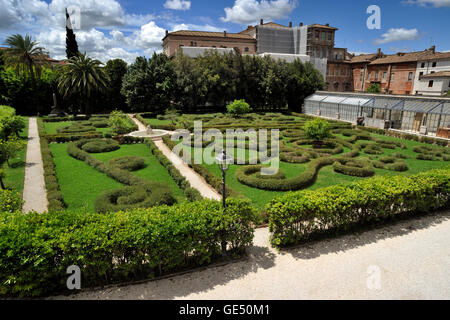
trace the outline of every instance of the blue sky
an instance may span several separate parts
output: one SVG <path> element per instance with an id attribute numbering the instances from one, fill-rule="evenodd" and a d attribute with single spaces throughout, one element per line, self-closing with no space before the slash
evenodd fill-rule
<path id="1" fill-rule="evenodd" d="M 160 43 L 166 29 L 172 31 L 181 29 L 238 32 L 262 18 L 266 21 L 272 21 L 287 25 L 291 20 L 296 26 L 300 21 L 306 24 L 319 23 L 327 23 L 338 28 L 336 36 L 336 46 L 348 48 L 350 52 L 361 53 L 375 52 L 379 47 L 386 53 L 423 50 L 435 44 L 438 51 L 450 51 L 450 39 L 448 35 L 450 24 L 450 0 L 364 0 L 360 1 L 342 0 L 226 0 L 222 1 L 200 0 L 154 0 L 148 1 L 124 0 L 0 0 L 0 41 L 3 43 L 7 36 L 16 33 L 28 33 L 35 37 L 50 53 L 53 57 L 63 59 L 65 54 L 65 36 L 64 7 L 73 6 L 80 8 L 80 29 L 75 30 L 81 51 L 85 51 L 92 56 L 106 62 L 109 58 L 122 58 L 131 63 L 139 54 L 149 56 L 155 51 L 161 51 Z M 365 12 L 370 5 L 378 5 L 381 10 L 381 30 L 369 30 L 365 24 L 370 15 Z"/>

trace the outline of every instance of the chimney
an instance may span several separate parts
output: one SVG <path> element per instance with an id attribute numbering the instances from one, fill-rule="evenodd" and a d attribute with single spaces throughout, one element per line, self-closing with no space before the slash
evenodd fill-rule
<path id="1" fill-rule="evenodd" d="M 430 47 L 429 51 L 431 51 L 434 55 L 436 51 L 435 52 L 436 46 L 434 45 Z"/>
<path id="2" fill-rule="evenodd" d="M 293 24 L 292 22 L 289 22 L 289 28 L 292 28 Z"/>
<path id="3" fill-rule="evenodd" d="M 378 56 L 382 55 L 381 54 L 381 48 L 378 48 L 377 53 Z"/>
<path id="4" fill-rule="evenodd" d="M 260 25 L 263 25 L 264 24 L 264 20 L 262 18 L 260 21 Z"/>
<path id="5" fill-rule="evenodd" d="M 224 37 L 228 36 L 227 35 L 227 31 L 224 31 Z"/>
<path id="6" fill-rule="evenodd" d="M 326 23 L 326 26 L 329 27 L 329 23 Z"/>
<path id="7" fill-rule="evenodd" d="M 167 29 L 165 32 L 166 36 L 170 33 L 169 32 Z"/>
<path id="8" fill-rule="evenodd" d="M 303 26 L 303 22 L 300 22 L 299 26 L 302 27 Z"/>

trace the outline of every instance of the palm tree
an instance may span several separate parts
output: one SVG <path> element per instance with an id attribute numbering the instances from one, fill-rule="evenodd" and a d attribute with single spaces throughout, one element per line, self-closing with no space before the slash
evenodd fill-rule
<path id="1" fill-rule="evenodd" d="M 65 96 L 76 94 L 81 97 L 85 106 L 85 113 L 89 116 L 91 112 L 90 107 L 90 103 L 93 93 L 105 91 L 107 88 L 108 78 L 102 67 L 103 63 L 98 60 L 91 59 L 85 54 L 80 54 L 71 58 L 66 60 L 66 64 L 62 67 L 62 71 L 59 79 L 58 88 L 62 95 Z"/>
<path id="2" fill-rule="evenodd" d="M 32 39 L 28 34 L 24 37 L 18 33 L 7 38 L 5 42 L 9 47 L 5 52 L 5 63 L 15 67 L 18 74 L 21 72 L 28 73 L 31 77 L 33 86 L 35 86 L 36 76 L 39 77 L 43 66 L 47 64 L 46 53 L 43 48 L 38 46 L 38 42 L 32 40 Z"/>

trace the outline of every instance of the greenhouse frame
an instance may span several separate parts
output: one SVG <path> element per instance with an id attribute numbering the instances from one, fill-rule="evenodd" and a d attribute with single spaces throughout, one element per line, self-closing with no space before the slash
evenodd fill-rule
<path id="1" fill-rule="evenodd" d="M 356 124 L 384 129 L 394 129 L 410 133 L 415 133 L 446 138 L 450 138 L 450 98 L 439 98 L 412 96 L 398 96 L 375 94 L 351 93 L 338 93 L 318 91 L 314 94 L 306 98 L 302 111 L 306 114 L 332 119 L 350 122 Z"/>

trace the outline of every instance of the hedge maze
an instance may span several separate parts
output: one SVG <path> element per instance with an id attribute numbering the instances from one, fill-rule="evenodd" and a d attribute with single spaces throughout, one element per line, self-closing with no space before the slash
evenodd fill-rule
<path id="1" fill-rule="evenodd" d="M 240 139 L 236 138 L 231 141 L 214 141 L 214 139 L 202 142 L 202 148 L 211 147 L 218 143 L 235 145 L 233 157 L 237 166 L 233 178 L 243 185 L 260 190 L 283 192 L 300 190 L 313 186 L 322 168 L 330 166 L 335 175 L 343 175 L 356 178 L 367 178 L 378 174 L 385 175 L 391 173 L 407 173 L 410 169 L 410 163 L 415 167 L 421 166 L 417 160 L 441 161 L 443 167 L 450 157 L 450 149 L 437 145 L 432 145 L 382 136 L 377 132 L 373 133 L 362 128 L 355 128 L 351 124 L 329 120 L 333 136 L 319 144 L 305 136 L 303 125 L 312 117 L 299 114 L 285 115 L 271 114 L 251 114 L 236 118 L 224 115 L 188 115 L 180 116 L 176 126 L 193 132 L 194 121 L 202 121 L 203 132 L 214 128 L 225 134 L 227 129 L 280 129 L 280 161 L 288 165 L 304 165 L 303 170 L 299 170 L 294 176 L 286 174 L 282 167 L 276 175 L 267 176 L 261 175 L 261 169 L 268 158 L 264 158 L 255 165 L 250 165 L 250 156 L 246 155 L 245 163 L 239 162 L 236 155 L 241 147 L 238 143 Z M 266 150 L 270 156 L 270 131 Z M 252 149 L 247 138 L 244 145 L 248 150 Z M 165 140 L 169 146 L 173 147 L 174 143 Z M 421 144 L 412 147 L 410 143 Z M 187 142 L 184 150 L 189 147 Z M 200 170 L 195 170 L 201 174 Z"/>

